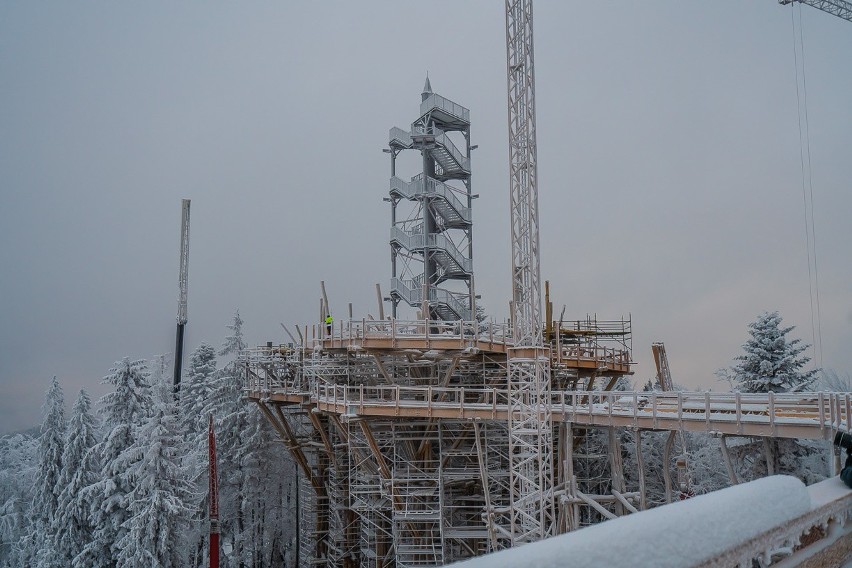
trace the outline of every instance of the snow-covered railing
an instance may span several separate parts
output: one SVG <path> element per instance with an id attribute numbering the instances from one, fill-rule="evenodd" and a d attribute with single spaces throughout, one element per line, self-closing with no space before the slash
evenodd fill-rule
<path id="1" fill-rule="evenodd" d="M 362 340 L 378 340 L 389 339 L 392 343 L 397 340 L 454 340 L 473 347 L 478 343 L 484 343 L 504 345 L 511 339 L 511 328 L 507 323 L 483 323 L 471 321 L 409 320 L 398 320 L 393 318 L 386 320 L 373 320 L 367 319 L 334 321 L 330 334 L 325 326 L 314 326 L 310 329 L 314 347 L 321 347 L 323 341 L 330 342 L 332 346 L 356 348 Z"/>
<path id="2" fill-rule="evenodd" d="M 852 493 L 836 477 L 808 488 L 799 480 L 789 476 L 772 476 L 675 503 L 621 517 L 553 538 L 454 564 L 459 568 L 503 568 L 532 565 L 537 568 L 631 567 L 677 568 L 751 566 L 753 558 L 765 565 L 777 561 L 779 566 L 796 566 L 806 557 L 815 558 L 830 551 L 840 538 L 850 538 L 849 529 L 838 529 L 852 510 Z M 833 566 L 818 560 L 814 566 Z"/>
<path id="3" fill-rule="evenodd" d="M 466 108 L 443 97 L 433 93 L 428 96 L 420 105 L 420 114 L 424 115 L 434 109 L 438 108 L 453 116 L 458 117 L 467 122 L 470 122 L 470 111 Z"/>
<path id="4" fill-rule="evenodd" d="M 557 391 L 551 394 L 550 412 L 555 420 L 580 424 L 650 429 L 700 431 L 733 435 L 818 439 L 831 439 L 837 430 L 849 431 L 848 415 L 850 399 L 849 393 L 742 394 L 738 393 L 683 393 Z M 507 418 L 508 408 L 505 389 L 493 387 L 414 387 L 391 385 L 367 386 L 346 386 L 318 382 L 310 395 L 326 409 L 366 415 L 397 415 L 436 416 L 503 420 Z"/>

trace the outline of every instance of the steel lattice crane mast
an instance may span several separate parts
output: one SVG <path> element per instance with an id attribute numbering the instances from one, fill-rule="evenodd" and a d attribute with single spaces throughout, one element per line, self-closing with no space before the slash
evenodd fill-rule
<path id="1" fill-rule="evenodd" d="M 779 4 L 786 5 L 796 2 L 808 5 L 851 22 L 852 20 L 852 3 L 844 0 L 779 0 Z"/>
<path id="2" fill-rule="evenodd" d="M 543 341 L 541 305 L 537 173 L 532 0 L 506 0 L 507 79 L 510 174 L 512 271 L 512 323 L 514 346 L 508 353 L 508 404 L 510 500 L 506 530 L 512 546 L 545 538 L 554 534 L 553 470 L 553 432 L 550 408 L 550 354 Z"/>

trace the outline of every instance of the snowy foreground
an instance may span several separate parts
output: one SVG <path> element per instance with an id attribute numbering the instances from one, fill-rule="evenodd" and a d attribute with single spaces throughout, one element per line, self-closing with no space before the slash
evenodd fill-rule
<path id="1" fill-rule="evenodd" d="M 523 566 L 530 568 L 580 568 L 619 567 L 680 568 L 707 564 L 742 544 L 761 536 L 774 528 L 790 523 L 817 508 L 852 494 L 836 477 L 808 488 L 796 478 L 785 476 L 772 476 L 657 508 L 626 516 L 543 541 L 454 564 L 458 568 L 505 568 Z"/>

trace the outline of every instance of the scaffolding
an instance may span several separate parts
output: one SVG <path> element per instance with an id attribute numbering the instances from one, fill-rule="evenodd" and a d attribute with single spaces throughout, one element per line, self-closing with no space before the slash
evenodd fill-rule
<path id="1" fill-rule="evenodd" d="M 547 331 L 531 329 L 518 340 L 518 321 L 501 323 L 477 318 L 473 269 L 469 110 L 431 91 L 428 78 L 421 98 L 420 115 L 407 130 L 395 128 L 390 131 L 391 177 L 390 182 L 392 275 L 390 293 L 393 309 L 390 319 L 349 319 L 298 327 L 299 342 L 248 349 L 242 355 L 248 393 L 279 434 L 300 469 L 300 566 L 356 566 L 413 568 L 440 565 L 538 539 L 555 532 L 563 507 L 555 502 L 557 488 L 565 495 L 564 426 L 551 418 L 555 389 L 606 389 L 596 377 L 618 377 L 630 372 L 630 321 L 605 322 L 587 316 L 586 320 L 550 322 Z M 423 168 L 407 180 L 396 175 L 397 155 L 407 149 L 421 152 Z M 416 311 L 415 318 L 400 318 L 404 305 Z"/>

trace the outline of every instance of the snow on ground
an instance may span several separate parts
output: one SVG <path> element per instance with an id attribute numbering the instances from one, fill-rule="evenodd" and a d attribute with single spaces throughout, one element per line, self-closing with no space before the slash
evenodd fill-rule
<path id="1" fill-rule="evenodd" d="M 806 513 L 811 507 L 811 498 L 807 487 L 798 479 L 788 476 L 772 476 L 639 513 L 622 517 L 533 544 L 507 550 L 455 564 L 456 568 L 508 568 L 520 566 L 531 568 L 589 567 L 674 568 L 696 565 L 714 558 L 723 552 L 780 524 Z M 831 494 L 837 488 L 826 489 Z"/>

